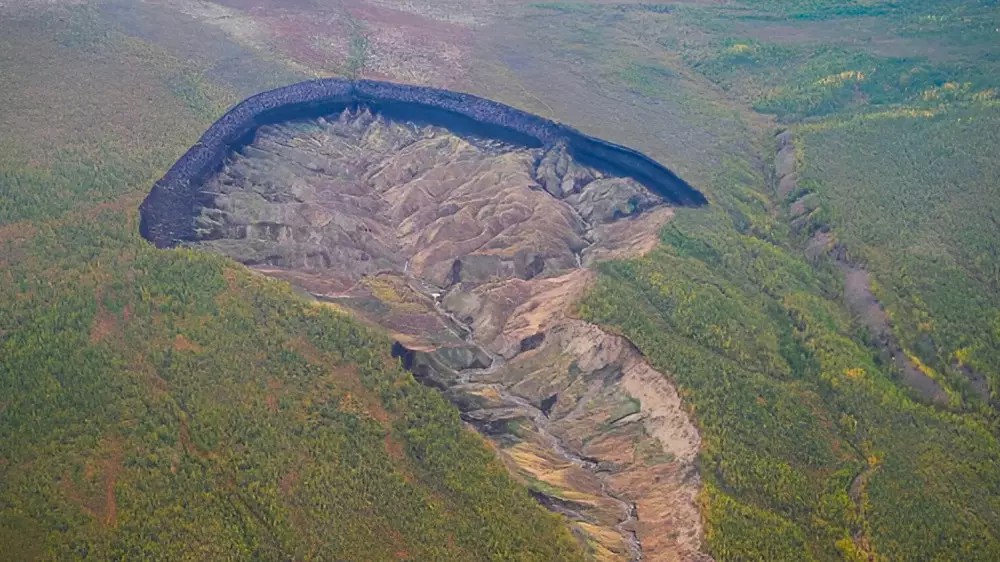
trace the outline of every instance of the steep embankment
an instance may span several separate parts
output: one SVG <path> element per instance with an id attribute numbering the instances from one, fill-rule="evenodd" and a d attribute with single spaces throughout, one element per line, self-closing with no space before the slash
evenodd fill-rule
<path id="1" fill-rule="evenodd" d="M 705 203 L 704 196 L 666 168 L 639 152 L 585 135 L 571 128 L 483 98 L 438 89 L 364 80 L 352 81 L 331 78 L 300 83 L 255 95 L 237 105 L 218 120 L 154 187 L 142 210 L 142 233 L 161 248 L 194 236 L 191 212 L 197 203 L 197 184 L 216 171 L 230 152 L 251 141 L 258 127 L 291 119 L 336 113 L 346 108 L 363 104 L 385 113 L 530 147 L 535 147 L 565 142 L 571 154 L 581 162 L 607 173 L 631 177 L 672 202 L 697 205 Z"/>
<path id="2" fill-rule="evenodd" d="M 701 560 L 701 520 L 694 502 L 700 483 L 694 462 L 700 440 L 671 382 L 650 367 L 631 343 L 568 314 L 593 277 L 587 266 L 599 259 L 642 254 L 655 246 L 658 229 L 673 214 L 663 199 L 635 180 L 580 161 L 571 137 L 543 137 L 552 143 L 518 143 L 470 134 L 470 128 L 445 128 L 366 106 L 312 119 L 268 124 L 197 183 L 178 183 L 168 174 L 143 206 L 144 234 L 162 244 L 172 226 L 187 224 L 186 243 L 231 256 L 268 275 L 285 279 L 323 300 L 391 330 L 397 341 L 394 351 L 420 380 L 443 391 L 469 422 L 494 442 L 501 457 L 546 506 L 565 515 L 595 554 L 604 559 Z M 198 193 L 190 214 L 165 224 L 160 203 L 180 199 L 167 190 L 183 187 Z"/>

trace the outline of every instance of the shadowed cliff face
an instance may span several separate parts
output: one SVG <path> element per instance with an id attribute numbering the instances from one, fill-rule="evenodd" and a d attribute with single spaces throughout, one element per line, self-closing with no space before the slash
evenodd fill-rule
<path id="1" fill-rule="evenodd" d="M 606 176 L 572 161 L 561 144 L 549 149 L 529 149 L 474 137 L 460 137 L 442 128 L 401 124 L 364 110 L 324 119 L 263 127 L 256 141 L 233 156 L 221 171 L 203 183 L 194 240 L 250 264 L 322 273 L 325 279 L 339 278 L 341 290 L 350 287 L 363 275 L 403 269 L 439 287 L 511 277 L 529 279 L 545 271 L 560 271 L 577 266 L 596 233 L 593 228 L 662 204 L 660 199 L 631 180 Z"/>
<path id="2" fill-rule="evenodd" d="M 606 174 L 632 178 L 660 196 L 676 204 L 700 205 L 706 202 L 703 195 L 665 167 L 637 151 L 585 135 L 574 129 L 493 101 L 466 94 L 431 88 L 364 80 L 352 81 L 330 78 L 299 83 L 261 93 L 246 99 L 223 115 L 171 168 L 155 185 L 141 207 L 140 228 L 143 236 L 159 247 L 166 247 L 197 238 L 192 212 L 199 206 L 199 185 L 219 170 L 229 154 L 253 142 L 262 127 L 302 119 L 314 118 L 360 107 L 370 107 L 383 114 L 411 122 L 445 127 L 450 130 L 528 148 L 561 146 L 578 161 Z"/>
<path id="3" fill-rule="evenodd" d="M 496 444 L 501 457 L 547 507 L 564 514 L 600 560 L 700 560 L 701 527 L 694 499 L 699 484 L 694 462 L 700 440 L 669 380 L 651 368 L 629 342 L 569 315 L 593 276 L 587 266 L 602 258 L 643 254 L 655 245 L 659 229 L 673 213 L 665 201 L 633 179 L 613 176 L 573 159 L 565 143 L 531 147 L 474 136 L 441 127 L 399 120 L 362 106 L 319 118 L 267 125 L 199 185 L 190 246 L 226 254 L 265 274 L 290 281 L 323 302 L 344 309 L 389 329 L 398 339 L 393 351 L 418 379 L 443 391 L 463 412 L 463 418 Z"/>

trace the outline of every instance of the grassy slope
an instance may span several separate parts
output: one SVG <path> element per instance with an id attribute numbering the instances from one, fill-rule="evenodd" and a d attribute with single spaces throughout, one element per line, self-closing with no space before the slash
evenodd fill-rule
<path id="1" fill-rule="evenodd" d="M 576 544 L 556 517 L 542 510 L 507 474 L 478 437 L 461 428 L 456 411 L 436 393 L 417 384 L 387 356 L 390 342 L 347 318 L 297 299 L 286 286 L 255 276 L 221 258 L 184 251 L 156 251 L 138 237 L 134 210 L 149 184 L 236 95 L 199 72 L 199 61 L 184 61 L 104 24 L 99 12 L 71 9 L 0 20 L 0 51 L 6 76 L 0 88 L 4 134 L 0 173 L 0 559 L 457 559 L 580 559 Z"/>
<path id="2" fill-rule="evenodd" d="M 984 56 L 993 13 L 974 3 L 871 4 L 772 2 L 721 7 L 677 6 L 602 7 L 573 4 L 544 4 L 535 34 L 588 75 L 588 86 L 604 97 L 572 102 L 598 115 L 609 97 L 621 105 L 614 115 L 629 127 L 630 111 L 650 137 L 631 139 L 611 123 L 606 134 L 659 154 L 710 194 L 712 209 L 681 210 L 662 234 L 664 246 L 644 259 L 604 265 L 599 283 L 580 306 L 582 316 L 623 331 L 659 367 L 674 375 L 703 431 L 702 475 L 709 550 L 719 560 L 951 559 L 990 560 L 1000 557 L 1000 474 L 996 464 L 1000 454 L 992 413 L 967 392 L 957 411 L 941 411 L 913 400 L 842 307 L 840 275 L 828 261 L 807 262 L 802 255 L 805 233 L 790 229 L 785 219 L 788 202 L 778 200 L 766 170 L 775 146 L 770 136 L 755 137 L 740 121 L 739 101 L 796 125 L 804 185 L 823 196 L 815 227 L 825 220 L 852 255 L 867 260 L 906 346 L 942 370 L 956 346 L 971 346 L 966 360 L 995 375 L 988 358 L 998 347 L 992 318 L 995 233 L 989 218 L 996 201 L 992 57 Z M 922 354 L 914 341 L 928 315 L 943 350 Z M 542 75 L 515 58 L 522 76 L 536 80 Z M 961 42 L 942 41 L 938 27 L 948 26 Z M 922 301 L 924 316 L 902 312 Z M 710 79 L 730 101 L 698 80 Z M 562 118 L 559 97 L 546 100 Z M 939 53 L 902 58 L 893 52 Z"/>

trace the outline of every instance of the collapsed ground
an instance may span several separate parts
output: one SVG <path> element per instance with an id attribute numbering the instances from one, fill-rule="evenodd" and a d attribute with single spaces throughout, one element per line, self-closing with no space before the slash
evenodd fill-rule
<path id="1" fill-rule="evenodd" d="M 0 197 L 0 540 L 18 560 L 25 551 L 65 560 L 68 549 L 90 548 L 91 557 L 122 557 L 121 547 L 148 546 L 151 556 L 193 552 L 191 545 L 249 559 L 254 549 L 313 527 L 286 524 L 303 485 L 324 507 L 306 541 L 284 543 L 294 554 L 376 528 L 405 545 L 397 552 L 370 541 L 340 542 L 336 553 L 346 558 L 447 555 L 466 560 L 493 539 L 552 543 L 552 533 L 516 523 L 525 515 L 467 478 L 477 463 L 453 462 L 454 433 L 435 433 L 436 454 L 422 456 L 453 468 L 445 495 L 475 505 L 445 520 L 424 512 L 355 509 L 312 479 L 283 478 L 303 461 L 332 477 L 339 467 L 297 456 L 306 442 L 284 431 L 280 440 L 245 429 L 276 418 L 295 428 L 302 420 L 324 420 L 327 428 L 353 419 L 324 417 L 353 401 L 320 407 L 320 398 L 343 386 L 343 375 L 323 378 L 323 385 L 304 385 L 316 373 L 299 369 L 300 349 L 282 338 L 317 333 L 353 323 L 324 313 L 321 331 L 297 332 L 296 322 L 316 312 L 292 305 L 264 276 L 229 285 L 220 307 L 204 296 L 218 293 L 224 278 L 242 270 L 205 252 L 152 252 L 136 233 L 134 210 L 156 180 L 229 105 L 252 93 L 310 77 L 354 71 L 363 76 L 478 93 L 651 154 L 705 192 L 713 205 L 707 210 L 678 209 L 648 257 L 601 266 L 594 291 L 578 312 L 590 320 L 621 329 L 676 386 L 697 414 L 705 546 L 717 560 L 951 559 L 959 549 L 968 561 L 999 559 L 996 8 L 987 0 L 905 3 L 791 1 L 669 4 L 192 1 L 0 2 L 4 80 L 0 169 L 10 190 Z M 807 258 L 799 236 L 828 226 L 834 251 L 863 267 L 903 349 L 949 394 L 948 406 L 923 403 L 870 343 L 872 334 L 845 311 L 843 276 L 821 245 Z M 375 432 L 343 444 L 334 460 L 375 452 L 370 466 L 408 479 L 401 496 L 409 504 L 439 497 L 445 472 L 415 479 L 394 456 L 379 456 L 381 438 Z M 776 112 L 792 132 L 797 190 L 772 175 L 777 146 L 772 116 Z M 225 478 L 213 478 L 247 459 L 238 442 L 252 442 L 257 466 L 235 495 Z M 144 375 L 184 356 L 199 368 L 164 385 Z M 246 506 L 228 499 L 251 499 L 284 519 L 283 528 L 261 526 Z M 185 412 L 193 449 L 184 448 L 174 396 L 198 407 Z M 978 374 L 992 380 L 993 405 L 961 382 Z M 102 502 L 114 490 L 116 518 L 129 522 L 106 528 Z M 422 551 L 430 537 L 455 538 L 445 554 Z M 156 423 L 137 423 L 129 414 L 151 404 Z M 462 524 L 466 515 L 485 512 L 496 525 Z M 125 453 L 121 472 L 114 437 L 121 434 Z M 229 415 L 260 402 L 250 416 Z M 269 491 L 292 491 L 292 501 Z"/>
<path id="2" fill-rule="evenodd" d="M 699 479 L 694 463 L 699 438 L 669 380 L 648 366 L 629 341 L 569 316 L 594 275 L 587 267 L 596 260 L 644 254 L 656 244 L 656 233 L 673 212 L 662 200 L 631 179 L 609 177 L 575 162 L 561 145 L 533 150 L 482 138 L 460 136 L 439 127 L 390 120 L 363 107 L 316 119 L 262 127 L 252 143 L 230 157 L 222 169 L 204 183 L 196 222 L 199 239 L 190 245 L 228 255 L 267 275 L 292 282 L 326 304 L 347 309 L 390 330 L 397 341 L 393 351 L 423 381 L 442 390 L 464 412 L 462 417 L 494 442 L 508 466 L 526 482 L 543 504 L 565 516 L 599 559 L 700 560 L 701 528 L 695 502 Z"/>

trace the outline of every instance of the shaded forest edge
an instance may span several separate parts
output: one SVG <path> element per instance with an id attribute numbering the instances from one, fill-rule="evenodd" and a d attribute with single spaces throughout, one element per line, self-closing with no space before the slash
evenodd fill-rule
<path id="1" fill-rule="evenodd" d="M 563 141 L 576 159 L 605 173 L 633 178 L 674 204 L 698 206 L 707 203 L 703 195 L 667 168 L 639 152 L 586 135 L 570 127 L 476 96 L 431 88 L 364 80 L 352 81 L 330 78 L 298 83 L 257 94 L 236 105 L 211 126 L 195 145 L 186 152 L 155 185 L 141 207 L 141 234 L 160 248 L 194 237 L 194 209 L 200 182 L 217 170 L 231 152 L 251 142 L 260 126 L 290 120 L 328 115 L 352 106 L 364 105 L 389 116 L 443 126 L 455 132 L 473 134 L 529 147 L 549 146 Z"/>

